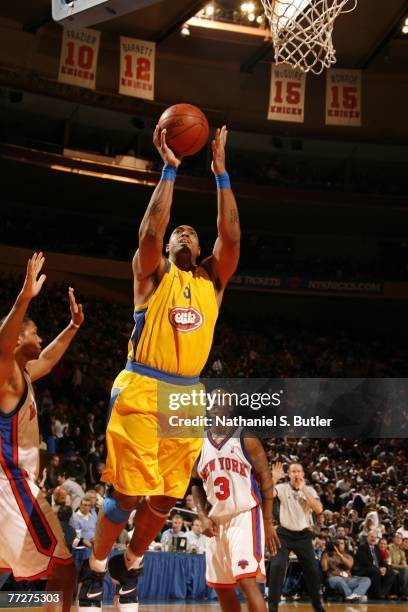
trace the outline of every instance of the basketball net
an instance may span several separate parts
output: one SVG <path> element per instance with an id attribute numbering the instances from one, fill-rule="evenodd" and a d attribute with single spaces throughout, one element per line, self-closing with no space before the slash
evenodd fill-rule
<path id="1" fill-rule="evenodd" d="M 261 0 L 263 6 L 270 25 L 275 52 L 275 63 L 286 63 L 305 72 L 310 71 L 316 74 L 320 74 L 336 62 L 336 53 L 333 45 L 332 36 L 335 19 L 341 14 L 351 12 L 357 7 L 357 0 Z"/>

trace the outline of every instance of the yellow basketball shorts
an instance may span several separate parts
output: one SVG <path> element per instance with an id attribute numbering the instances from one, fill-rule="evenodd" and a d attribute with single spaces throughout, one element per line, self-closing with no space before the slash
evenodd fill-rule
<path id="1" fill-rule="evenodd" d="M 111 412 L 108 423 L 106 436 L 108 452 L 106 466 L 101 479 L 111 485 L 120 493 L 131 496 L 145 496 L 164 495 L 177 498 L 183 498 L 188 487 L 193 466 L 201 450 L 203 440 L 201 436 L 193 437 L 167 438 L 159 436 L 158 387 L 160 381 L 151 377 L 150 373 L 154 369 L 143 365 L 137 370 L 150 372 L 147 376 L 135 371 L 121 370 L 113 384 L 110 407 Z M 179 389 L 177 384 L 174 389 Z"/>

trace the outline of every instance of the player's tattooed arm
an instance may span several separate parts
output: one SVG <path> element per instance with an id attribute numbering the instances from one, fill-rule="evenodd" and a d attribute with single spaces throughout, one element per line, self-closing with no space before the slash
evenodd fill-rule
<path id="1" fill-rule="evenodd" d="M 235 271 L 238 264 L 240 252 L 240 244 L 241 234 L 238 209 L 234 194 L 231 188 L 222 188 L 217 191 L 218 210 L 217 221 L 218 236 L 215 243 L 212 256 L 209 258 L 213 273 L 213 277 L 220 279 L 222 289 L 224 289 L 228 281 Z M 212 165 L 212 169 L 215 175 L 219 176 L 226 171 L 225 160 L 225 149 L 228 133 L 225 125 L 221 130 L 217 129 L 212 145 L 213 158 Z"/>
<path id="2" fill-rule="evenodd" d="M 262 505 L 266 543 L 272 556 L 275 554 L 280 546 L 280 542 L 273 524 L 273 517 L 272 513 L 273 509 L 274 487 L 266 455 L 262 445 L 258 438 L 248 436 L 243 439 L 246 450 L 250 457 L 253 464 L 253 469 L 257 478 L 260 483 L 262 498 Z"/>
<path id="3" fill-rule="evenodd" d="M 194 465 L 191 482 L 192 486 L 192 494 L 197 510 L 198 517 L 202 524 L 203 534 L 210 538 L 218 535 L 218 527 L 207 514 L 207 500 L 202 481 L 198 473 L 197 464 Z"/>
<path id="4" fill-rule="evenodd" d="M 163 264 L 164 258 L 162 254 L 164 237 L 170 218 L 170 212 L 173 199 L 174 181 L 161 179 L 154 191 L 139 228 L 139 247 L 134 256 L 132 264 L 135 282 L 142 281 L 157 273 L 160 265 L 164 268 Z M 157 125 L 153 137 L 153 141 L 164 163 L 177 167 L 181 162 L 166 145 L 166 130 L 160 131 Z"/>

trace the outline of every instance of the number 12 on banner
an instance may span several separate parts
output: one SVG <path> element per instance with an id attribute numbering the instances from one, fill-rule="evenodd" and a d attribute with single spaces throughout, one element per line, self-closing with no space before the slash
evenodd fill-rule
<path id="1" fill-rule="evenodd" d="M 326 82 L 326 125 L 336 125 L 361 126 L 361 71 L 357 70 L 350 70 L 332 69 L 327 71 Z"/>
<path id="2" fill-rule="evenodd" d="M 289 67 L 272 65 L 268 119 L 280 121 L 303 122 L 304 118 L 305 74 Z"/>
<path id="3" fill-rule="evenodd" d="M 119 86 L 119 93 L 135 97 L 153 100 L 154 96 L 155 68 L 155 43 L 126 37 L 121 37 L 120 83 Z"/>

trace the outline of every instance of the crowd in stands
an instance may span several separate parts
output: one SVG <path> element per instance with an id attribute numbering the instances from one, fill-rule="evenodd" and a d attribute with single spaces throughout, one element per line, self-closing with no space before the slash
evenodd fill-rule
<path id="1" fill-rule="evenodd" d="M 6 215 L 0 230 L 0 243 L 36 249 L 39 243 L 44 251 L 60 252 L 125 261 L 130 261 L 134 254 L 135 244 L 136 221 L 132 223 L 122 217 L 109 217 L 87 213 L 48 208 L 34 208 L 29 206 L 5 204 Z M 408 255 L 402 251 L 392 257 L 384 254 L 371 261 L 367 260 L 362 261 L 357 256 L 323 255 L 309 256 L 295 255 L 296 237 L 288 235 L 280 236 L 275 232 L 247 230 L 243 227 L 240 258 L 239 272 L 264 274 L 270 276 L 294 276 L 341 280 L 368 281 L 403 280 L 408 278 Z M 197 227 L 203 254 L 211 252 L 215 238 L 214 229 L 206 227 Z"/>
<path id="2" fill-rule="evenodd" d="M 63 360 L 36 389 L 42 438 L 43 468 L 39 476 L 39 483 L 60 519 L 72 549 L 90 550 L 95 531 L 96 517 L 106 492 L 101 477 L 106 458 L 105 430 L 108 399 L 113 379 L 125 362 L 127 341 L 132 330 L 132 312 L 124 306 L 92 297 L 83 299 L 86 322 Z M 388 573 L 387 594 L 392 597 L 407 596 L 408 512 L 408 460 L 405 440 L 399 439 L 357 440 L 301 439 L 281 438 L 265 442 L 270 463 L 300 461 L 304 467 L 307 479 L 317 489 L 325 511 L 317 518 L 315 546 L 317 558 L 326 574 L 332 578 L 338 577 L 333 560 L 339 553 L 353 556 L 355 568 L 362 564 L 361 545 L 366 543 L 374 532 L 379 572 L 383 566 Z M 292 324 L 271 321 L 263 332 L 240 329 L 239 333 L 231 326 L 221 322 L 217 327 L 213 349 L 203 374 L 212 377 L 367 377 L 403 377 L 408 374 L 402 341 L 390 343 L 380 337 L 364 339 L 336 330 L 318 331 Z M 30 307 L 30 315 L 37 324 L 45 345 L 68 323 L 68 297 L 65 287 L 48 285 Z M 187 527 L 184 545 L 186 550 L 201 553 L 205 546 L 191 494 L 174 510 L 168 529 L 153 546 L 167 550 Z M 8 312 L 20 285 L 19 280 L 3 276 L 0 280 L 3 312 Z M 371 576 L 369 596 L 384 595 L 375 579 Z M 119 545 L 129 541 L 132 525 L 119 538 Z M 347 591 L 337 580 L 329 580 L 334 590 Z M 288 595 L 293 591 L 293 583 L 285 588 Z"/>

